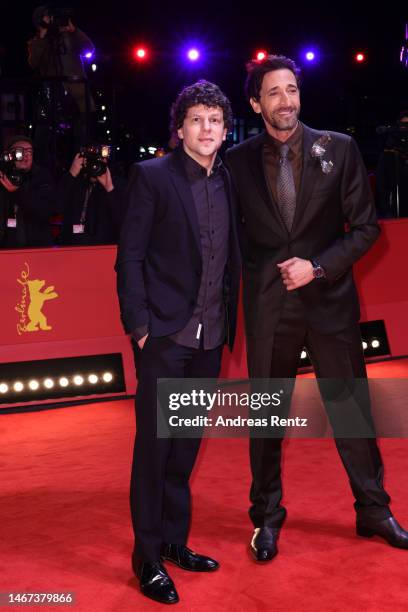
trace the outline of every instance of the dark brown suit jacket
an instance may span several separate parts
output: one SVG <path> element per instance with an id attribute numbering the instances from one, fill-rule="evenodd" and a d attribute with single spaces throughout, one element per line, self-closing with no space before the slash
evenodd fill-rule
<path id="1" fill-rule="evenodd" d="M 331 141 L 327 144 L 324 160 L 333 162 L 333 170 L 327 174 L 323 172 L 320 161 L 311 155 L 312 145 L 325 133 L 304 126 L 303 151 L 303 168 L 293 227 L 289 234 L 281 218 L 279 210 L 268 189 L 263 168 L 262 151 L 265 133 L 255 136 L 227 151 L 226 160 L 238 195 L 242 225 L 244 302 L 246 331 L 248 339 L 271 339 L 279 319 L 286 292 L 276 263 L 295 256 L 305 259 L 316 259 L 326 270 L 327 280 L 315 280 L 298 290 L 303 303 L 308 324 L 314 329 L 324 334 L 335 333 L 358 321 L 360 314 L 358 297 L 352 274 L 352 266 L 370 247 L 379 235 L 374 205 L 365 167 L 357 146 L 352 137 L 330 131 Z M 252 343 L 260 347 L 259 341 Z"/>

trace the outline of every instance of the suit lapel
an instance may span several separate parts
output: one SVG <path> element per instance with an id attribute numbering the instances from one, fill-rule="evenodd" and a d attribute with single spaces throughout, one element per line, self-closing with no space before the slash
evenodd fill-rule
<path id="1" fill-rule="evenodd" d="M 227 196 L 229 211 L 229 216 L 230 224 L 229 222 L 230 238 L 229 251 L 231 255 L 231 253 L 239 249 L 239 243 L 237 229 L 237 213 L 236 204 L 233 192 L 230 175 L 226 167 L 223 165 L 222 171 L 222 175 L 225 188 Z"/>
<path id="2" fill-rule="evenodd" d="M 248 149 L 249 160 L 248 165 L 252 172 L 260 195 L 268 210 L 272 215 L 276 224 L 277 224 L 286 237 L 289 234 L 283 221 L 277 204 L 269 188 L 265 174 L 263 158 L 263 147 L 265 140 L 265 131 L 251 142 L 251 146 Z"/>
<path id="3" fill-rule="evenodd" d="M 291 233 L 295 231 L 306 211 L 308 202 L 311 194 L 314 188 L 320 172 L 321 172 L 320 165 L 316 159 L 312 157 L 311 152 L 313 143 L 321 136 L 321 132 L 311 129 L 303 124 L 303 156 L 302 173 L 299 191 L 298 195 L 294 220 Z"/>
<path id="4" fill-rule="evenodd" d="M 201 245 L 199 225 L 197 213 L 191 189 L 184 167 L 182 160 L 182 151 L 176 149 L 172 155 L 170 162 L 171 178 L 174 186 L 185 212 L 191 229 L 194 236 L 196 245 L 199 253 L 201 257 Z"/>

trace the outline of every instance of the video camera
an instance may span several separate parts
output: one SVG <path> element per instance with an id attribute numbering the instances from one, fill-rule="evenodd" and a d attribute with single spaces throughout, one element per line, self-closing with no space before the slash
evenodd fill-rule
<path id="1" fill-rule="evenodd" d="M 79 155 L 84 158 L 84 164 L 81 171 L 82 177 L 86 179 L 95 178 L 104 174 L 107 168 L 107 163 L 110 157 L 111 147 L 107 145 L 90 144 L 80 148 Z"/>
<path id="2" fill-rule="evenodd" d="M 18 161 L 22 161 L 24 157 L 24 150 L 19 148 L 15 148 L 11 151 L 5 151 L 0 154 L 0 172 L 5 175 L 12 184 L 17 187 L 20 187 L 24 181 L 24 178 L 26 173 L 22 170 L 17 168 L 15 164 Z"/>

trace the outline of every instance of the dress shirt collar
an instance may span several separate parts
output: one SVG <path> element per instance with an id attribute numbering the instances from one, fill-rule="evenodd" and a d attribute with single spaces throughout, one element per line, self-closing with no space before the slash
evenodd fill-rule
<path id="1" fill-rule="evenodd" d="M 302 149 L 303 135 L 303 127 L 300 121 L 297 126 L 295 131 L 284 143 L 271 136 L 270 134 L 266 132 L 265 146 L 272 149 L 276 155 L 279 155 L 281 144 L 287 144 L 289 148 L 292 155 L 297 155 L 301 154 Z"/>
<path id="2" fill-rule="evenodd" d="M 189 155 L 185 151 L 182 147 L 182 158 L 185 169 L 189 180 L 192 181 L 196 180 L 200 178 L 207 178 L 207 169 L 200 164 Z M 223 163 L 220 157 L 217 155 L 214 162 L 209 178 L 219 172 L 223 166 Z"/>

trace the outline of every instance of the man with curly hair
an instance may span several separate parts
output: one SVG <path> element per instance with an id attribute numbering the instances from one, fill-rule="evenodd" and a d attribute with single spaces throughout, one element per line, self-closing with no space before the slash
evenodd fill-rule
<path id="1" fill-rule="evenodd" d="M 135 164 L 128 190 L 128 205 L 120 240 L 116 266 L 122 320 L 126 331 L 132 335 L 137 373 L 136 415 L 137 427 L 131 481 L 131 510 L 135 539 L 132 561 L 143 594 L 162 603 L 176 603 L 179 598 L 175 587 L 161 561 L 170 561 L 187 570 L 205 572 L 216 570 L 219 565 L 215 560 L 195 553 L 186 546 L 190 520 L 190 500 L 189 479 L 200 445 L 200 439 L 157 438 L 156 389 L 158 378 L 216 378 L 219 374 L 223 345 L 233 346 L 240 272 L 240 260 L 236 226 L 236 214 L 228 174 L 217 153 L 232 125 L 230 102 L 217 86 L 206 81 L 200 81 L 182 90 L 172 108 L 171 128 L 181 142 L 175 151 L 164 157 Z"/>
<path id="2" fill-rule="evenodd" d="M 243 290 L 249 373 L 251 378 L 295 378 L 301 350 L 306 347 L 318 378 L 342 381 L 354 389 L 354 380 L 359 379 L 360 396 L 352 413 L 356 424 L 358 408 L 367 424 L 367 436 L 357 437 L 342 413 L 337 422 L 328 402 L 326 404 L 336 438 L 336 446 L 348 475 L 355 501 L 357 535 L 369 537 L 379 535 L 394 547 L 408 549 L 408 532 L 403 530 L 392 515 L 389 506 L 390 499 L 383 486 L 383 464 L 374 434 L 366 382 L 366 371 L 359 327 L 359 301 L 352 274 L 352 265 L 363 256 L 380 234 L 365 168 L 356 144 L 349 135 L 315 130 L 300 122 L 299 70 L 291 59 L 281 56 L 270 56 L 261 62 L 253 61 L 248 66 L 246 93 L 253 110 L 262 117 L 265 131 L 227 151 L 227 163 L 238 193 L 244 234 Z M 255 528 L 249 549 L 258 562 L 268 562 L 278 553 L 277 540 L 287 512 L 282 504 L 281 459 L 282 438 L 257 438 L 249 441 L 252 476 L 250 517 Z M 330 386 L 320 380 L 320 389 L 330 391 Z"/>

